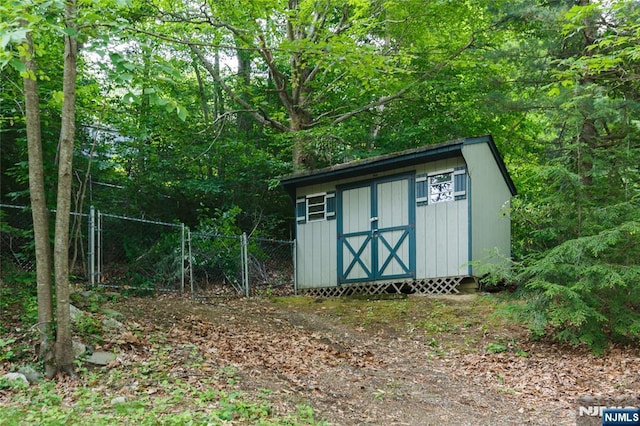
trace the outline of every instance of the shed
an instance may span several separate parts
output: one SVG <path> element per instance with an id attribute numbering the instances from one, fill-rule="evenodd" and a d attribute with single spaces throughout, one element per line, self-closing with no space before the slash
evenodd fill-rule
<path id="1" fill-rule="evenodd" d="M 372 294 L 396 292 L 401 293 L 448 293 L 477 287 L 476 262 L 503 262 L 510 257 L 511 236 L 510 199 L 517 191 L 491 136 L 460 139 L 291 175 L 281 179 L 281 184 L 295 201 L 296 239 L 296 290 L 302 293 L 321 296 L 333 296 L 359 293 Z"/>

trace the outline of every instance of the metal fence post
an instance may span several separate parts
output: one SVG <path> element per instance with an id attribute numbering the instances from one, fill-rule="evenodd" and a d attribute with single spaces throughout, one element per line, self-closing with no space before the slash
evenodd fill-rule
<path id="1" fill-rule="evenodd" d="M 295 239 L 293 240 L 292 241 L 292 248 L 293 254 L 292 252 L 293 268 L 293 279 L 294 291 L 294 295 L 298 294 L 297 268 L 297 240 Z"/>
<path id="2" fill-rule="evenodd" d="M 95 220 L 95 210 L 94 206 L 90 206 L 88 221 L 88 275 L 89 281 L 91 286 L 95 286 Z"/>
<path id="3" fill-rule="evenodd" d="M 243 232 L 242 237 L 242 241 L 241 245 L 242 249 L 241 251 L 242 255 L 242 266 L 244 278 L 245 296 L 249 297 L 250 293 L 249 282 L 248 254 L 248 249 L 247 236 L 245 232 Z"/>
<path id="4" fill-rule="evenodd" d="M 103 251 L 102 228 L 102 213 L 98 210 L 97 218 L 97 222 L 96 261 L 96 275 L 95 273 L 96 282 L 99 283 L 103 281 L 101 276 L 103 263 Z"/>
<path id="5" fill-rule="evenodd" d="M 185 227 L 184 223 L 181 223 L 181 278 L 181 294 L 184 294 L 185 280 Z"/>
<path id="6" fill-rule="evenodd" d="M 238 236 L 240 244 L 240 275 L 241 279 L 240 288 L 236 289 L 239 293 L 243 288 L 247 288 L 245 286 L 246 277 L 245 279 L 244 257 L 244 248 L 242 235 Z M 246 289 L 245 292 L 246 294 Z"/>
<path id="7" fill-rule="evenodd" d="M 194 284 L 193 270 L 192 253 L 192 248 L 191 235 L 190 228 L 187 227 L 187 231 L 188 251 L 188 262 L 190 286 L 191 292 L 191 296 L 194 297 L 194 289 L 195 291 Z"/>

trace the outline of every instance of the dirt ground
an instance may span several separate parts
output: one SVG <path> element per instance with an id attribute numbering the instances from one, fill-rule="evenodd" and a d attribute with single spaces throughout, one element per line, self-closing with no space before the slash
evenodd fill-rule
<path id="1" fill-rule="evenodd" d="M 603 357 L 595 357 L 586 352 L 544 343 L 527 341 L 525 330 L 475 318 L 457 321 L 455 307 L 463 316 L 466 305 L 475 303 L 476 295 L 439 300 L 437 306 L 428 298 L 394 301 L 364 302 L 300 301 L 296 299 L 270 300 L 265 298 L 193 300 L 178 298 L 126 298 L 111 307 L 123 314 L 129 327 L 139 332 L 119 339 L 122 362 L 145 355 L 145 338 L 140 333 L 149 336 L 161 330 L 174 349 L 170 355 L 175 358 L 173 374 L 194 377 L 230 367 L 237 386 L 247 394 L 269 391 L 275 410 L 293 412 L 300 403 L 312 406 L 318 418 L 336 425 L 564 425 L 576 425 L 577 397 L 588 395 L 637 396 L 640 390 L 640 361 L 632 349 L 615 349 Z M 425 316 L 407 308 L 426 311 L 435 306 L 453 316 L 447 321 L 425 322 Z M 195 352 L 204 360 L 195 367 L 188 362 Z"/>

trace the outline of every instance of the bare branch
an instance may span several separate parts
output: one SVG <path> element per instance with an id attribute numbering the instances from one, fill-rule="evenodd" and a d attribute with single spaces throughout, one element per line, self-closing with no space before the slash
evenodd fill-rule
<path id="1" fill-rule="evenodd" d="M 285 77 L 278 69 L 275 63 L 271 49 L 267 47 L 265 36 L 261 34 L 259 37 L 261 50 L 259 52 L 265 61 L 275 84 L 277 93 L 283 104 L 287 110 L 290 116 L 294 113 L 293 108 L 294 101 L 286 90 L 286 84 Z"/>
<path id="2" fill-rule="evenodd" d="M 267 116 L 266 112 L 259 111 L 254 108 L 227 85 L 213 66 L 206 58 L 202 51 L 197 46 L 189 44 L 187 41 L 183 41 L 183 44 L 188 45 L 192 51 L 200 60 L 207 71 L 227 94 L 236 102 L 248 111 L 258 121 L 275 129 L 285 132 L 292 131 L 289 127 Z"/>

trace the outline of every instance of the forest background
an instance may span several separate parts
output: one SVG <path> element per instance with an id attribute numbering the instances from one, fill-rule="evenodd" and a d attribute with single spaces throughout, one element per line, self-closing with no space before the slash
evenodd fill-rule
<path id="1" fill-rule="evenodd" d="M 514 265 L 508 270 L 492 271 L 491 280 L 516 285 L 526 302 L 513 305 L 513 313 L 526 322 L 534 333 L 602 350 L 610 341 L 637 342 L 640 337 L 640 172 L 640 3 L 636 1 L 580 1 L 250 0 L 188 2 L 123 0 L 119 1 L 10 1 L 0 6 L 0 106 L 1 202 L 29 204 L 25 81 L 37 82 L 45 195 L 49 209 L 56 206 L 63 137 L 65 48 L 77 53 L 71 210 L 83 211 L 89 203 L 102 210 L 170 222 L 179 221 L 195 229 L 225 223 L 247 232 L 275 238 L 293 238 L 291 202 L 277 184 L 279 175 L 465 137 L 492 134 L 520 193 L 512 203 Z"/>

